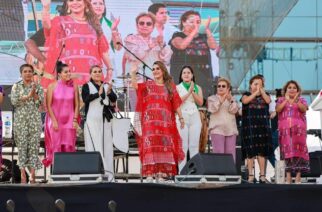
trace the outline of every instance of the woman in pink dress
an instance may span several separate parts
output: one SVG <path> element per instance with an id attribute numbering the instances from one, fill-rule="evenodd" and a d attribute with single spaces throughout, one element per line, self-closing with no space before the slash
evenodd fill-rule
<path id="1" fill-rule="evenodd" d="M 180 109 L 181 99 L 177 91 L 174 83 L 165 66 L 162 62 L 158 61 L 153 64 L 153 70 L 154 81 L 148 81 L 141 83 L 137 83 L 136 73 L 138 68 L 133 67 L 131 73 L 132 85 L 137 91 L 138 100 L 137 103 L 136 112 L 137 118 L 135 124 L 138 137 L 137 142 L 138 142 L 140 158 L 142 166 L 142 175 L 146 177 L 148 182 L 152 182 L 154 176 L 159 182 L 164 181 L 164 177 L 171 177 L 177 174 L 177 164 L 184 159 L 184 153 L 182 149 L 182 141 L 176 126 L 175 112 L 178 114 L 181 128 L 184 128 L 184 120 Z"/>
<path id="2" fill-rule="evenodd" d="M 80 85 L 88 82 L 89 78 L 88 70 L 94 65 L 102 66 L 102 59 L 108 70 L 108 75 L 107 80 L 110 80 L 113 68 L 111 66 L 108 52 L 109 48 L 109 45 L 103 33 L 99 20 L 93 10 L 89 0 L 80 0 L 76 1 L 68 0 L 64 0 L 62 11 L 62 16 L 58 16 L 51 20 L 50 19 L 50 8 L 51 0 L 41 0 L 43 5 L 42 20 L 46 42 L 45 46 L 48 48 L 45 69 L 49 74 L 54 75 L 55 66 L 55 62 L 59 59 L 69 66 L 71 73 L 78 78 L 74 81 Z M 47 87 L 52 80 L 42 78 L 42 86 Z"/>
<path id="3" fill-rule="evenodd" d="M 291 172 L 296 173 L 295 183 L 301 183 L 301 173 L 309 171 L 309 158 L 308 151 L 306 143 L 306 119 L 305 114 L 308 109 L 307 101 L 302 97 L 300 97 L 301 91 L 299 84 L 295 81 L 292 80 L 287 82 L 283 89 L 284 97 L 280 97 L 277 102 L 276 108 L 276 112 L 278 112 L 278 120 L 279 140 L 281 155 L 281 159 L 285 160 L 286 168 L 286 183 L 289 184 L 292 182 Z"/>
<path id="4" fill-rule="evenodd" d="M 47 93 L 47 107 L 48 111 L 46 116 L 45 125 L 45 135 L 46 157 L 43 161 L 44 166 L 48 166 L 52 164 L 53 158 L 55 152 L 75 152 L 76 134 L 76 129 L 78 125 L 79 105 L 79 99 L 78 86 L 74 84 L 70 77 L 71 75 L 69 67 L 65 64 L 64 65 L 60 61 L 57 65 L 57 72 L 60 80 L 49 85 Z"/>

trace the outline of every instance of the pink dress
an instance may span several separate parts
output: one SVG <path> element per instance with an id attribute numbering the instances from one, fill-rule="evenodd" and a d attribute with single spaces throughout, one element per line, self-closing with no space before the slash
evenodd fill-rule
<path id="1" fill-rule="evenodd" d="M 59 80 L 53 93 L 52 100 L 52 109 L 56 119 L 57 119 L 59 129 L 57 131 L 53 130 L 52 121 L 48 113 L 47 113 L 45 121 L 45 137 L 46 157 L 43 161 L 44 166 L 48 166 L 52 164 L 53 158 L 55 152 L 75 152 L 76 134 L 76 129 L 73 128 L 74 108 L 75 93 L 74 92 L 74 86 L 72 80 L 66 83 L 60 80 Z"/>
<path id="2" fill-rule="evenodd" d="M 308 151 L 306 143 L 306 119 L 305 114 L 299 110 L 298 104 L 289 104 L 288 101 L 282 111 L 278 115 L 278 120 L 279 140 L 281 155 L 281 159 L 284 159 L 286 164 L 286 171 L 291 171 L 295 172 L 300 171 L 304 172 L 309 170 L 309 158 Z M 286 98 L 282 97 L 277 100 L 277 105 L 281 104 Z M 305 99 L 301 97 L 299 100 L 302 104 L 307 105 L 307 103 Z"/>
<path id="3" fill-rule="evenodd" d="M 45 46 L 48 47 L 47 58 L 45 66 L 45 71 L 56 77 L 55 68 L 55 64 L 62 49 L 62 53 L 59 59 L 70 67 L 71 72 L 79 74 L 79 78 L 75 82 L 79 85 L 86 84 L 89 80 L 89 70 L 91 66 L 96 65 L 102 66 L 102 54 L 108 51 L 109 45 L 104 35 L 98 37 L 96 32 L 92 26 L 87 22 L 80 22 L 76 21 L 69 16 L 57 16 L 51 22 L 51 28 L 44 31 L 46 42 Z M 46 87 L 53 81 L 42 77 L 42 86 Z"/>

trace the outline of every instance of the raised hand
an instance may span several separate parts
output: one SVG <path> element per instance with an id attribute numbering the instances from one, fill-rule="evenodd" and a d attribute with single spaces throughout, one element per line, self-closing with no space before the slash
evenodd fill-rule
<path id="1" fill-rule="evenodd" d="M 119 17 L 115 19 L 112 24 L 111 28 L 112 32 L 114 31 L 118 31 L 118 26 L 120 22 L 120 17 Z"/>
<path id="2" fill-rule="evenodd" d="M 189 93 L 192 93 L 194 89 L 194 82 L 192 80 L 191 82 L 189 90 Z"/>
<path id="3" fill-rule="evenodd" d="M 211 17 L 209 16 L 206 23 L 205 28 L 206 33 L 207 31 L 212 32 L 210 31 Z"/>
<path id="4" fill-rule="evenodd" d="M 226 94 L 226 99 L 229 101 L 233 100 L 232 99 L 231 91 L 229 89 Z"/>
<path id="5" fill-rule="evenodd" d="M 42 6 L 47 8 L 50 7 L 51 1 L 52 0 L 41 0 Z"/>
<path id="6" fill-rule="evenodd" d="M 265 89 L 262 87 L 260 87 L 260 93 L 261 95 L 265 94 Z"/>
<path id="7" fill-rule="evenodd" d="M 137 62 L 133 62 L 131 63 L 130 74 L 132 75 L 136 75 L 137 71 L 138 73 L 139 67 L 139 63 Z"/>
<path id="8" fill-rule="evenodd" d="M 286 92 L 285 95 L 285 99 L 288 101 L 290 101 L 290 98 L 288 92 Z"/>
<path id="9" fill-rule="evenodd" d="M 191 34 L 196 35 L 199 33 L 199 26 L 198 25 L 194 25 L 194 27 L 191 33 Z"/>
<path id="10" fill-rule="evenodd" d="M 99 96 L 103 93 L 104 89 L 103 84 L 101 84 L 101 85 L 98 92 Z"/>
<path id="11" fill-rule="evenodd" d="M 299 92 L 297 92 L 294 98 L 295 99 L 292 101 L 297 103 L 299 96 Z"/>

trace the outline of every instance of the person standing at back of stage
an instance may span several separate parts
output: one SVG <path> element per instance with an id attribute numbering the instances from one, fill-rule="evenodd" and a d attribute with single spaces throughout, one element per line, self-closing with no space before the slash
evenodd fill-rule
<path id="1" fill-rule="evenodd" d="M 191 159 L 195 155 L 199 152 L 199 141 L 201 129 L 201 121 L 199 112 L 198 107 L 203 105 L 203 96 L 201 87 L 195 83 L 195 76 L 193 70 L 190 66 L 185 66 L 181 69 L 179 83 L 176 87 L 179 95 L 183 103 L 180 107 L 182 112 L 182 117 L 185 121 L 184 128 L 180 129 L 181 121 L 177 116 L 177 127 L 179 131 L 182 141 L 183 150 L 185 154 L 185 158 L 179 165 L 179 173 L 185 165 L 187 161 L 187 154 L 189 149 L 189 154 Z"/>
<path id="2" fill-rule="evenodd" d="M 152 33 L 152 37 L 157 37 L 160 35 L 162 35 L 164 42 L 164 46 L 168 44 L 171 39 L 172 36 L 176 30 L 176 28 L 167 22 L 168 22 L 168 13 L 167 9 L 165 5 L 161 3 L 155 3 L 151 5 L 150 5 L 147 11 L 155 15 L 155 27 Z"/>
<path id="3" fill-rule="evenodd" d="M 0 108 L 0 171 L 1 173 L 2 159 L 2 141 L 3 143 L 2 138 L 2 121 L 1 110 L 1 106 Z M 0 106 L 2 105 L 4 98 L 4 93 L 3 88 L 4 87 L 0 86 Z"/>
<path id="4" fill-rule="evenodd" d="M 136 76 L 138 70 L 137 66 L 132 68 L 131 73 L 132 86 L 137 90 L 138 101 L 137 102 L 135 123 L 134 123 L 137 134 L 137 140 L 139 149 L 139 153 L 142 167 L 141 170 L 143 176 L 147 177 L 147 182 L 152 182 L 154 176 L 159 182 L 164 181 L 164 178 L 168 177 L 172 177 L 178 173 L 177 166 L 184 158 L 184 154 L 182 150 L 182 141 L 176 126 L 175 113 L 177 113 L 179 117 L 181 130 L 184 126 L 184 120 L 180 109 L 181 99 L 178 93 L 171 77 L 167 71 L 165 64 L 157 60 L 153 65 L 153 71 L 154 81 L 148 81 L 141 83 L 137 83 Z"/>
<path id="5" fill-rule="evenodd" d="M 105 173 L 108 176 L 109 180 L 112 180 L 114 172 L 113 163 L 113 156 L 114 148 L 113 150 L 112 129 L 111 120 L 113 117 L 114 108 L 113 106 L 118 98 L 112 89 L 112 84 L 104 84 L 102 80 L 103 76 L 102 69 L 98 66 L 93 66 L 90 70 L 91 79 L 88 83 L 83 85 L 82 90 L 82 98 L 85 105 L 85 120 L 84 129 L 85 151 L 99 151 L 102 157 Z"/>
<path id="6" fill-rule="evenodd" d="M 42 88 L 40 85 L 33 82 L 34 70 L 32 66 L 28 64 L 23 64 L 20 69 L 22 80 L 13 85 L 11 93 L 11 101 L 14 108 L 14 121 L 13 125 L 15 142 L 18 148 L 18 160 L 21 173 L 21 183 L 27 183 L 25 168 L 30 168 L 30 183 L 35 183 L 35 170 L 41 168 L 42 166 L 38 156 L 40 138 L 42 126 L 41 115 L 39 109 L 44 99 L 44 93 Z"/>
<path id="7" fill-rule="evenodd" d="M 46 100 L 47 100 L 47 112 L 45 120 L 45 137 L 46 157 L 43 161 L 43 163 L 46 167 L 52 164 L 55 151 L 56 152 L 75 152 L 76 136 L 76 128 L 78 127 L 79 109 L 79 96 L 78 87 L 71 79 L 71 74 L 69 66 L 59 61 L 57 64 L 58 81 L 51 84 L 48 87 Z"/>
<path id="8" fill-rule="evenodd" d="M 242 104 L 242 153 L 243 159 L 247 159 L 248 172 L 249 176 L 248 181 L 251 182 L 255 182 L 255 177 L 253 173 L 254 167 L 254 160 L 256 156 L 258 161 L 260 170 L 259 183 L 266 183 L 266 158 L 272 154 L 272 150 L 271 131 L 269 121 L 270 116 L 269 113 L 269 104 L 271 101 L 269 94 L 264 90 L 264 83 L 263 76 L 256 76 L 252 77 L 249 83 L 250 92 L 245 92 L 242 96 L 241 100 Z"/>
<path id="9" fill-rule="evenodd" d="M 215 153 L 222 153 L 231 154 L 236 164 L 236 140 L 238 132 L 236 121 L 236 115 L 239 109 L 238 104 L 234 98 L 231 93 L 231 84 L 227 79 L 223 78 L 219 78 L 217 85 L 217 94 L 212 96 L 208 97 L 208 112 L 211 113 L 209 125 L 209 130 L 210 132 L 213 151 Z"/>
<path id="10" fill-rule="evenodd" d="M 201 17 L 199 13 L 195 11 L 190 10 L 182 14 L 179 27 L 182 32 L 177 32 L 173 34 L 172 38 L 169 43 L 173 52 L 170 63 L 170 73 L 174 78 L 176 83 L 178 83 L 179 75 L 179 71 L 181 70 L 182 64 L 190 65 L 194 69 L 195 74 L 198 78 L 196 83 L 202 85 L 203 85 L 204 95 L 207 97 L 213 93 L 213 79 L 210 49 L 214 49 L 218 46 L 209 27 L 211 21 L 210 17 L 209 17 L 205 27 L 206 29 L 206 34 L 200 34 L 199 31 L 201 23 Z"/>
<path id="11" fill-rule="evenodd" d="M 283 95 L 285 96 L 279 98 L 277 102 L 276 109 L 278 113 L 278 122 L 279 138 L 281 157 L 282 160 L 285 160 L 286 182 L 288 184 L 292 183 L 292 178 L 291 174 L 296 173 L 295 183 L 301 183 L 301 173 L 310 171 L 308 150 L 306 142 L 306 131 L 307 127 L 305 114 L 308 109 L 308 105 L 305 99 L 301 95 L 301 89 L 299 85 L 296 81 L 292 80 L 286 83 L 283 88 Z"/>

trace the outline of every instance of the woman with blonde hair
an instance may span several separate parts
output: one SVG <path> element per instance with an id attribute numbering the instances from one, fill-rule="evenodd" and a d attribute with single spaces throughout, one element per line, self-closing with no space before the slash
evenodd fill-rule
<path id="1" fill-rule="evenodd" d="M 234 98 L 231 93 L 231 86 L 230 81 L 224 78 L 219 78 L 217 85 L 217 94 L 208 97 L 208 112 L 211 113 L 209 125 L 209 132 L 210 132 L 213 151 L 215 153 L 222 153 L 231 154 L 236 163 L 236 138 L 238 134 L 237 126 L 236 121 L 236 113 L 238 112 L 239 108 L 238 104 Z"/>

